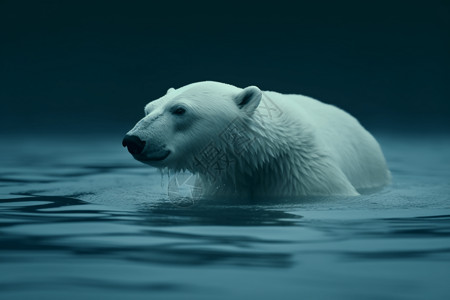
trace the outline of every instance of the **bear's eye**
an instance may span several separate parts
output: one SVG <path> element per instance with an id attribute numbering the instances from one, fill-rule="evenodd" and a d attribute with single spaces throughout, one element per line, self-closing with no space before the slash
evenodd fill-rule
<path id="1" fill-rule="evenodd" d="M 173 114 L 178 115 L 183 115 L 186 111 L 187 110 L 181 107 L 176 108 L 173 112 Z"/>

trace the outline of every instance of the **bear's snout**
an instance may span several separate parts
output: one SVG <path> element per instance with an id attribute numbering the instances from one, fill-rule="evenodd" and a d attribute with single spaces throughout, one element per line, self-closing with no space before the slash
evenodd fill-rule
<path id="1" fill-rule="evenodd" d="M 123 138 L 122 144 L 125 148 L 126 146 L 128 150 L 131 154 L 141 154 L 145 146 L 145 141 L 142 141 L 139 137 L 132 135 L 125 135 L 124 140 Z"/>

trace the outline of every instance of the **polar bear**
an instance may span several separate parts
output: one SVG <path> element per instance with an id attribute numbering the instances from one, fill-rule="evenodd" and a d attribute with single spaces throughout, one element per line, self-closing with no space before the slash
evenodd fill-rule
<path id="1" fill-rule="evenodd" d="M 145 105 L 145 115 L 125 136 L 123 144 L 136 160 L 157 168 L 175 171 L 188 171 L 199 175 L 197 184 L 206 195 L 214 195 L 254 197 L 286 197 L 336 195 L 350 196 L 357 195 L 363 191 L 380 188 L 390 182 L 390 173 L 379 145 L 373 136 L 353 117 L 339 108 L 302 95 L 262 91 L 257 86 L 250 86 L 243 89 L 227 84 L 210 81 L 189 84 L 178 89 L 170 88 L 165 95 Z"/>

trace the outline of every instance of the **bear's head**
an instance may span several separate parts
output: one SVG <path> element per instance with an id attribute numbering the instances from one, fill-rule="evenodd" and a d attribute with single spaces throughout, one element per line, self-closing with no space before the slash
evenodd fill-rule
<path id="1" fill-rule="evenodd" d="M 242 89 L 226 84 L 208 81 L 195 83 L 176 89 L 169 89 L 166 95 L 145 105 L 145 116 L 128 132 L 123 140 L 123 144 L 133 156 L 137 160 L 149 165 L 159 168 L 167 168 L 176 170 L 191 169 L 195 159 L 200 157 L 210 143 L 225 145 L 232 142 L 224 134 L 231 125 L 235 129 L 245 131 L 245 128 L 238 129 L 251 119 L 262 98 L 262 92 L 256 87 L 252 86 Z"/>

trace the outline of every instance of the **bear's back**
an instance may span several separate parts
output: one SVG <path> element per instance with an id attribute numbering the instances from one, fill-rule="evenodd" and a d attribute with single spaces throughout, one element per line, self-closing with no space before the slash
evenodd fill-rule
<path id="1" fill-rule="evenodd" d="M 274 92 L 265 92 L 265 95 L 275 102 L 283 114 L 287 114 L 284 117 L 299 123 L 299 128 L 304 128 L 312 132 L 319 149 L 332 159 L 345 175 L 353 186 L 358 190 L 370 189 L 387 184 L 391 178 L 382 152 L 378 143 L 372 135 L 352 116 L 346 112 L 332 105 L 327 104 L 306 96 L 292 94 L 286 95 Z"/>

